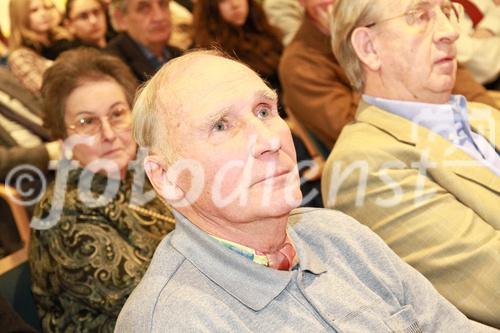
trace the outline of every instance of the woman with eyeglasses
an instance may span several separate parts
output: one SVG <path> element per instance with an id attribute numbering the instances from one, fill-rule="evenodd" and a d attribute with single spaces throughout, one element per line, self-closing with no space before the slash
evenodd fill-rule
<path id="1" fill-rule="evenodd" d="M 34 229 L 30 243 L 30 263 L 33 282 L 32 286 L 44 332 L 112 332 L 119 312 L 126 299 L 143 276 L 159 241 L 175 227 L 171 208 L 155 195 L 136 157 L 136 145 L 132 137 L 131 126 L 132 120 L 131 107 L 136 87 L 136 81 L 126 65 L 114 57 L 89 48 L 64 52 L 45 73 L 42 91 L 46 123 L 55 138 L 65 140 L 64 158 L 59 164 L 55 183 L 51 184 L 35 210 L 32 225 Z"/>
<path id="2" fill-rule="evenodd" d="M 23 85 L 34 94 L 39 96 L 39 92 L 42 82 L 42 76 L 46 69 L 50 67 L 54 58 L 54 49 L 58 49 L 61 44 L 67 43 L 70 36 L 66 30 L 57 25 L 59 20 L 60 13 L 57 10 L 51 0 L 16 0 L 9 2 L 10 27 L 9 48 L 11 52 L 8 56 L 8 64 L 11 71 Z"/>

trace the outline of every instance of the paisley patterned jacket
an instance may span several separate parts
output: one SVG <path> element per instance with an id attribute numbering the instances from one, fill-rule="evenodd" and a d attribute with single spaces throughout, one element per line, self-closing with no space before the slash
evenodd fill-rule
<path id="1" fill-rule="evenodd" d="M 32 274 L 32 290 L 37 303 L 38 312 L 44 332 L 112 332 L 118 315 L 128 296 L 140 281 L 148 266 L 158 244 L 165 235 L 174 229 L 175 224 L 172 209 L 151 192 L 152 188 L 141 172 L 134 178 L 134 172 L 129 171 L 123 181 L 113 180 L 101 174 L 93 174 L 80 168 L 69 171 L 65 189 L 58 189 L 55 184 L 51 184 L 34 212 L 34 219 L 58 219 L 47 230 L 33 230 L 30 243 L 30 263 Z M 145 203 L 139 201 L 148 192 L 151 199 Z"/>

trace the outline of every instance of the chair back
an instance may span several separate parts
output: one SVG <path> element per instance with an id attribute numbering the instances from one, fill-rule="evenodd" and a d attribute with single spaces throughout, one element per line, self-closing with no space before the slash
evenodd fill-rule
<path id="1" fill-rule="evenodd" d="M 6 221 L 13 220 L 22 244 L 21 248 L 0 259 L 0 293 L 21 317 L 23 319 L 34 328 L 41 331 L 40 321 L 37 314 L 36 307 L 33 295 L 31 291 L 31 274 L 28 262 L 28 250 L 30 233 L 30 229 L 28 215 L 25 208 L 20 203 L 20 198 L 15 189 L 0 183 L 0 199 L 4 207 L 10 208 L 9 216 L 2 215 L 0 218 L 0 223 L 5 223 Z"/>

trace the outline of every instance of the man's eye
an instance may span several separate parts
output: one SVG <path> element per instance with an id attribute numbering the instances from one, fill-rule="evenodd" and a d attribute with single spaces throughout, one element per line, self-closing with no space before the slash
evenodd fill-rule
<path id="1" fill-rule="evenodd" d="M 224 131 L 227 130 L 228 126 L 226 121 L 222 120 L 220 120 L 216 122 L 213 127 L 213 131 L 218 132 Z"/>
<path id="2" fill-rule="evenodd" d="M 430 19 L 430 15 L 428 11 L 423 9 L 416 11 L 417 17 L 418 19 L 424 21 L 428 21 Z"/>
<path id="3" fill-rule="evenodd" d="M 271 109 L 268 107 L 263 107 L 258 110 L 257 115 L 258 118 L 263 119 L 268 118 L 271 114 Z"/>
<path id="4" fill-rule="evenodd" d="M 412 13 L 413 20 L 412 24 L 416 24 L 425 23 L 429 21 L 430 19 L 430 14 L 428 10 L 423 8 L 419 8 L 421 9 L 416 9 L 410 13 Z"/>

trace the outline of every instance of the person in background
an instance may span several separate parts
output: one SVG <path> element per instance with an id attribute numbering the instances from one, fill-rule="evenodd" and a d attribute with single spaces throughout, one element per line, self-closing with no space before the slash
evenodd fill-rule
<path id="1" fill-rule="evenodd" d="M 11 71 L 22 84 L 35 95 L 39 97 L 39 92 L 42 82 L 42 76 L 46 69 L 51 66 L 52 62 L 49 58 L 49 54 L 52 52 L 51 48 L 56 42 L 66 40 L 68 34 L 58 26 L 54 26 L 54 4 L 49 0 L 17 0 L 9 2 L 10 25 L 11 31 L 9 38 L 9 48 L 11 52 L 8 58 L 8 65 Z"/>
<path id="2" fill-rule="evenodd" d="M 43 127 L 43 119 L 41 101 L 23 87 L 10 71 L 6 68 L 0 68 L 0 181 L 17 189 L 23 200 L 30 201 L 39 195 L 47 181 L 52 175 L 50 168 L 56 164 L 61 154 L 61 143 L 57 140 L 52 139 L 48 130 Z M 31 210 L 33 204 L 29 204 L 27 209 Z"/>
<path id="3" fill-rule="evenodd" d="M 174 219 L 170 207 L 154 195 L 141 167 L 136 161 L 136 145 L 132 138 L 131 127 L 132 115 L 130 110 L 137 83 L 127 66 L 115 57 L 93 49 L 80 48 L 63 53 L 45 74 L 42 92 L 47 124 L 55 138 L 65 140 L 65 157 L 59 164 L 56 181 L 50 184 L 45 194 L 36 207 L 31 224 L 33 228 L 29 248 L 29 259 L 33 282 L 32 287 L 44 332 L 113 332 L 117 316 L 126 299 L 142 277 L 160 240 L 174 228 Z"/>
<path id="4" fill-rule="evenodd" d="M 161 66 L 170 60 L 182 54 L 182 51 L 177 48 L 167 45 L 169 39 L 171 34 L 171 20 L 169 6 L 169 0 L 114 0 L 111 5 L 111 11 L 117 30 L 122 31 L 108 43 L 106 50 L 119 57 L 129 66 L 136 77 L 141 83 L 150 78 Z"/>
<path id="5" fill-rule="evenodd" d="M 281 41 L 281 34 L 279 30 L 269 24 L 261 5 L 256 0 L 198 0 L 195 4 L 193 17 L 195 46 L 205 48 L 215 46 L 229 54 L 233 55 L 248 65 L 258 73 L 276 89 L 281 90 L 278 73 L 278 66 L 283 48 Z"/>
<path id="6" fill-rule="evenodd" d="M 193 46 L 193 16 L 191 12 L 185 7 L 180 4 L 176 1 L 170 1 L 169 5 L 171 14 L 172 26 L 172 30 L 171 35 L 169 40 L 169 44 L 178 48 L 182 50 L 186 50 Z"/>
<path id="7" fill-rule="evenodd" d="M 74 46 L 88 46 L 103 49 L 106 45 L 106 33 L 107 29 L 104 6 L 99 0 L 68 0 L 66 3 L 64 19 L 64 25 L 69 32 L 75 37 Z"/>
<path id="8" fill-rule="evenodd" d="M 264 0 L 262 3 L 263 8 L 269 20 L 270 24 L 280 29 L 282 33 L 282 42 L 285 47 L 290 43 L 301 24 L 304 13 L 304 9 L 298 0 Z"/>
<path id="9" fill-rule="evenodd" d="M 453 0 L 464 5 L 466 14 L 460 24 L 460 37 L 457 42 L 457 56 L 458 60 L 467 66 L 477 81 L 492 89 L 500 90 L 500 0 Z"/>
<path id="10" fill-rule="evenodd" d="M 146 274 L 121 311 L 116 326 L 116 332 L 236 332 L 493 332 L 496 331 L 469 320 L 439 294 L 425 278 L 395 255 L 375 234 L 346 215 L 331 210 L 306 208 L 294 209 L 301 201 L 300 183 L 291 133 L 286 123 L 278 114 L 277 95 L 250 67 L 211 51 L 197 51 L 178 58 L 166 65 L 148 82 L 139 95 L 134 106 L 134 135 L 140 146 L 149 149 L 144 161 L 144 168 L 156 191 L 175 207 L 176 229 L 160 243 Z M 204 177 L 197 173 L 176 177 L 187 163 L 191 166 L 197 164 Z"/>
<path id="11" fill-rule="evenodd" d="M 345 126 L 326 163 L 322 179 L 322 185 L 325 207 L 337 209 L 354 217 L 377 233 L 395 252 L 429 279 L 440 293 L 471 319 L 500 329 L 500 216 L 499 212 L 500 174 L 500 110 L 479 103 L 469 102 L 464 96 L 452 94 L 457 66 L 456 46 L 463 9 L 459 4 L 445 0 L 436 0 L 423 2 L 354 0 L 336 0 L 331 21 L 332 49 L 354 88 L 362 94 L 354 122 Z"/>
<path id="12" fill-rule="evenodd" d="M 329 152 L 335 143 L 344 126 L 353 120 L 360 100 L 360 94 L 353 88 L 346 75 L 344 70 L 332 52 L 327 10 L 328 6 L 334 4 L 336 0 L 300 0 L 306 12 L 301 26 L 294 38 L 284 52 L 281 60 L 279 73 L 283 88 L 285 103 L 300 122 L 314 134 Z M 459 65 L 457 72 L 457 79 L 452 93 L 464 95 L 468 100 L 480 102 L 496 107 L 496 103 L 483 86 L 475 80 L 465 66 Z"/>

